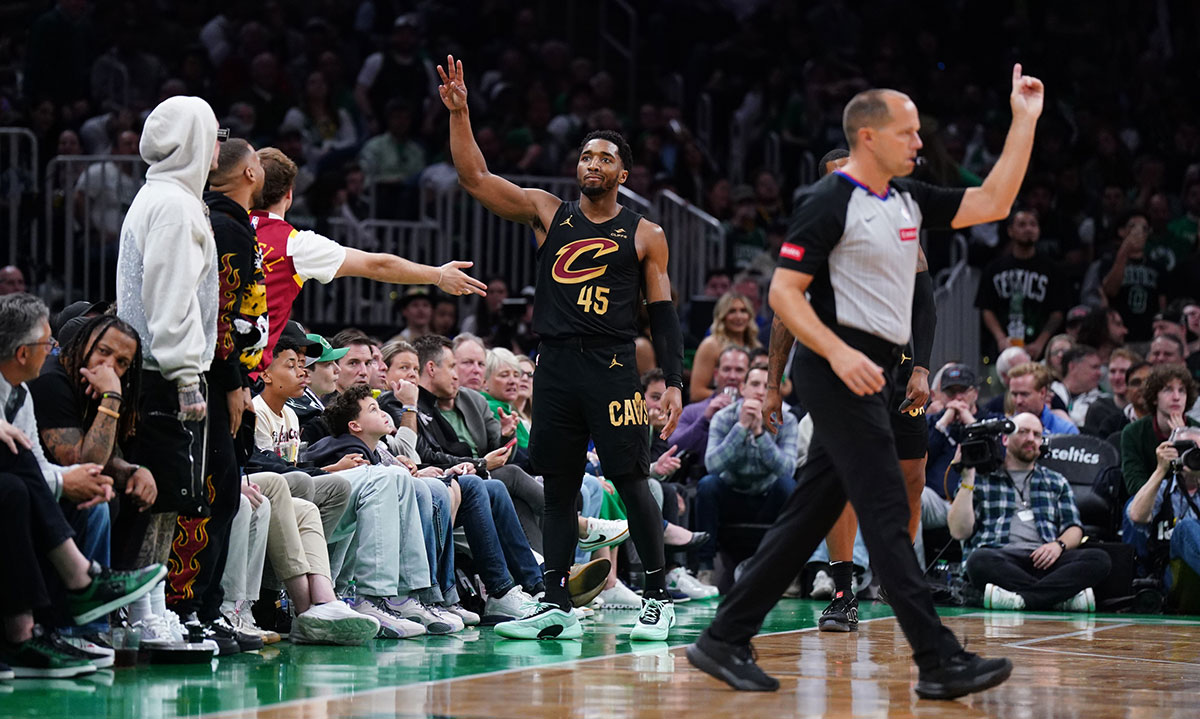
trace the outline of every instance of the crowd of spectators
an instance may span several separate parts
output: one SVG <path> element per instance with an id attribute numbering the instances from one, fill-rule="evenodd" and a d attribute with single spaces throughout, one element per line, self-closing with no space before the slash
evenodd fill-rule
<path id="1" fill-rule="evenodd" d="M 1007 115 L 1003 81 L 1014 58 L 1043 78 L 1051 94 L 1024 189 L 1007 222 L 975 230 L 958 244 L 933 232 L 925 239 L 934 271 L 950 263 L 952 246 L 983 271 L 976 302 L 1004 392 L 982 399 L 975 367 L 953 362 L 934 375 L 925 517 L 927 529 L 946 525 L 971 553 L 1008 547 L 1011 516 L 995 510 L 995 496 L 1019 489 L 1010 481 L 971 485 L 954 462 L 964 427 L 989 415 L 1021 417 L 1010 445 L 1034 435 L 1092 434 L 1121 451 L 1123 537 L 1150 563 L 1154 523 L 1177 525 L 1167 556 L 1195 569 L 1195 467 L 1179 460 L 1200 417 L 1195 381 L 1200 375 L 1200 252 L 1200 132 L 1193 117 L 1194 9 L 1177 5 L 1156 14 L 1131 1 L 1082 12 L 1083 2 L 1034 7 L 951 3 L 920 21 L 892 2 L 639 2 L 638 75 L 601 63 L 590 40 L 596 19 L 515 2 L 99 2 L 11 3 L 0 45 L 0 124 L 29 128 L 43 160 L 68 153 L 112 156 L 52 183 L 112 253 L 146 169 L 135 161 L 148 114 L 179 94 L 203 96 L 232 136 L 261 152 L 219 158 L 247 171 L 248 187 L 210 187 L 211 212 L 253 189 L 257 172 L 277 177 L 274 196 L 235 202 L 257 219 L 318 227 L 329 217 L 414 217 L 424 187 L 455 184 L 434 66 L 446 53 L 476 58 L 471 98 L 477 141 L 493 173 L 570 176 L 579 139 L 592 129 L 620 129 L 635 147 L 628 187 L 647 198 L 669 188 L 724 223 L 725 266 L 710 268 L 702 297 L 684 298 L 679 312 L 692 348 L 688 407 L 673 438 L 655 447 L 653 471 L 670 545 L 698 552 L 669 562 L 676 598 L 712 596 L 712 566 L 729 524 L 767 522 L 793 484 L 812 430 L 794 405 L 779 436 L 764 431 L 760 409 L 765 380 L 766 282 L 786 229 L 789 199 L 806 178 L 805 160 L 841 143 L 840 108 L 856 90 L 892 86 L 920 98 L 925 145 L 922 179 L 953 185 L 979 184 L 1000 152 Z M 322 327 L 326 337 L 274 323 L 251 414 L 260 423 L 241 465 L 256 469 L 235 497 L 228 564 L 195 608 L 175 575 L 135 603 L 125 619 L 168 648 L 196 644 L 225 653 L 273 640 L 281 589 L 290 597 L 300 639 L 346 642 L 377 631 L 393 638 L 458 631 L 481 614 L 515 616 L 542 587 L 538 561 L 542 491 L 526 454 L 537 340 L 530 328 L 532 293 L 491 272 L 480 257 L 489 296 L 469 308 L 436 288 L 416 286 L 398 296 L 404 325 L 385 328 Z M 129 518 L 154 503 L 154 480 L 120 458 L 126 427 L 80 471 L 94 428 L 138 400 L 134 361 L 140 333 L 91 302 L 56 320 L 27 294 L 31 257 L 0 270 L 0 288 L 15 298 L 0 355 L 8 388 L 33 383 L 25 428 L 45 446 L 44 474 L 64 517 L 41 519 L 81 545 L 52 546 L 76 563 L 66 591 L 84 589 L 116 548 L 120 566 L 134 572 L 157 531 Z M 611 606 L 638 606 L 613 549 L 595 537 L 621 535 L 623 508 L 593 461 L 580 498 L 581 560 L 610 559 L 600 596 Z M 1008 564 L 993 560 L 978 573 L 996 606 L 1095 608 L 1062 588 L 1017 600 L 1025 588 L 1003 583 Z M 321 235 L 301 233 L 310 260 L 295 276 L 327 282 L 344 273 L 387 279 L 360 256 L 333 251 Z M 1021 539 L 1077 549 L 1070 495 L 1040 504 L 1052 517 L 1021 518 Z M 472 611 L 458 600 L 451 533 L 463 528 L 487 599 Z M 58 639 L 29 648 L 80 666 L 105 650 L 96 633 L 84 631 L 72 649 Z M 661 382 L 650 343 L 638 338 L 647 401 Z M 1040 470 L 1022 481 L 1047 493 L 1062 483 Z M 40 192 L 12 164 L 4 176 L 33 198 Z M 69 639 L 68 623 L 37 608 L 40 621 Z M 969 512 L 955 502 L 964 490 L 982 500 Z M 34 232 L 25 204 L 5 207 Z M 116 517 L 95 509 L 112 501 L 126 505 Z M 54 404 L 67 395 L 80 405 L 73 414 Z M 366 551 L 366 540 L 398 551 Z M 1088 586 L 1102 573 L 1090 563 Z"/>

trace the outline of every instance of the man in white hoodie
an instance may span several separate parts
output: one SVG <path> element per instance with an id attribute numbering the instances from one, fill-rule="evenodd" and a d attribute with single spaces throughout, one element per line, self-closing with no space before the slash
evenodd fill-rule
<path id="1" fill-rule="evenodd" d="M 129 451 L 130 461 L 150 468 L 160 491 L 143 541 L 134 536 L 123 546 L 114 547 L 114 564 L 125 567 L 140 566 L 138 557 L 154 557 L 153 562 L 166 562 L 178 513 L 203 517 L 210 511 L 204 472 L 207 396 L 203 373 L 209 369 L 216 345 L 218 285 L 214 236 L 202 195 L 210 172 L 218 166 L 218 122 L 212 108 L 201 98 L 177 96 L 163 101 L 147 116 L 138 151 L 149 166 L 145 182 L 127 212 L 121 230 L 117 277 L 118 316 L 134 327 L 142 338 L 144 368 L 140 406 L 123 409 L 140 413 L 137 430 Z M 155 612 L 167 617 L 160 584 L 152 596 Z"/>

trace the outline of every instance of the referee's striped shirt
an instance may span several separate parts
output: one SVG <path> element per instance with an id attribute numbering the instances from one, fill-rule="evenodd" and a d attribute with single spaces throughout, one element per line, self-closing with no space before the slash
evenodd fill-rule
<path id="1" fill-rule="evenodd" d="M 808 296 L 820 320 L 828 326 L 838 325 L 864 331 L 900 346 L 911 339 L 911 309 L 921 227 L 948 230 L 964 195 L 964 188 L 941 188 L 910 179 L 892 179 L 886 195 L 877 195 L 845 172 L 835 170 L 806 189 L 796 201 L 786 242 L 780 252 L 778 266 L 812 275 Z"/>

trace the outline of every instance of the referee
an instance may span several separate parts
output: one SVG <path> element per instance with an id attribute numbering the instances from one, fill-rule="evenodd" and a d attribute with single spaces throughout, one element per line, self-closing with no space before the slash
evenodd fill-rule
<path id="1" fill-rule="evenodd" d="M 789 583 L 840 515 L 848 498 L 861 519 L 863 536 L 919 669 L 918 695 L 925 698 L 950 699 L 994 686 L 1008 678 L 1012 664 L 1006 659 L 985 659 L 965 651 L 952 633 L 941 624 L 911 548 L 907 528 L 909 508 L 890 422 L 892 377 L 911 334 L 911 308 L 921 226 L 961 228 L 1006 217 L 1026 171 L 1045 90 L 1039 80 L 1023 75 L 1019 64 L 1013 67 L 1011 101 L 1013 119 L 1003 152 L 981 188 L 945 189 L 899 178 L 912 172 L 921 144 L 917 109 L 909 97 L 894 90 L 868 90 L 853 97 L 844 110 L 843 127 L 850 149 L 850 160 L 842 169 L 819 180 L 798 199 L 770 290 L 770 305 L 800 343 L 791 372 L 801 402 L 814 417 L 814 436 L 804 476 L 708 628 L 686 652 L 693 665 L 741 690 L 773 691 L 780 683 L 757 667 L 750 641 Z"/>

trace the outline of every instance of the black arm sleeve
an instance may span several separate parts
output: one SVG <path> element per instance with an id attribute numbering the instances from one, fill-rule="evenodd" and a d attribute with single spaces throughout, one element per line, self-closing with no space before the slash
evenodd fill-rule
<path id="1" fill-rule="evenodd" d="M 665 300 L 648 304 L 653 344 L 660 368 L 663 370 L 667 386 L 683 389 L 682 370 L 683 340 L 678 317 L 670 301 Z"/>
<path id="2" fill-rule="evenodd" d="M 916 273 L 912 311 L 912 339 L 914 350 L 914 367 L 922 367 L 929 369 L 937 319 L 932 278 L 927 270 Z"/>

